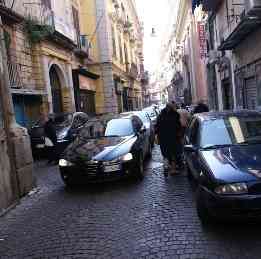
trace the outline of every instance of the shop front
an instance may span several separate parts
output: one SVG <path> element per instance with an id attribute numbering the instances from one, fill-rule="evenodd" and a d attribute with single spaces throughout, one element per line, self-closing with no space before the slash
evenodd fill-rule
<path id="1" fill-rule="evenodd" d="M 75 99 L 76 111 L 83 112 L 84 112 L 91 116 L 96 114 L 96 81 L 99 77 L 99 76 L 90 72 L 85 69 L 81 68 L 82 69 L 73 70 L 74 91 Z"/>
<path id="2" fill-rule="evenodd" d="M 259 109 L 261 108 L 261 60 L 258 60 L 250 64 L 242 67 L 235 71 L 235 76 L 236 86 L 237 84 L 236 92 L 237 104 L 238 108 L 250 109 L 254 110 Z"/>

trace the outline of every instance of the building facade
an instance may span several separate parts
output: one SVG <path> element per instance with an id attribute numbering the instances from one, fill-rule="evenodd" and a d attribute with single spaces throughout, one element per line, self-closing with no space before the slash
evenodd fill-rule
<path id="1" fill-rule="evenodd" d="M 261 32 L 260 27 L 261 21 L 260 6 L 258 1 L 245 1 L 241 0 L 236 3 L 232 0 L 225 1 L 219 0 L 215 4 L 210 1 L 202 1 L 203 8 L 208 11 L 209 15 L 207 27 L 208 28 L 209 56 L 207 67 L 208 71 L 209 84 L 210 90 L 214 89 L 216 93 L 211 96 L 213 105 L 221 109 L 232 109 L 236 108 L 253 109 L 259 109 L 261 105 L 261 93 L 260 89 L 261 75 L 260 65 L 261 49 L 258 43 L 261 37 Z"/>
<path id="2" fill-rule="evenodd" d="M 138 18 L 136 9 L 135 2 L 131 0 L 118 1 L 114 0 L 107 1 L 103 0 L 95 0 L 97 32 L 97 46 L 98 48 L 96 60 L 89 67 L 95 67 L 100 70 L 101 76 L 102 92 L 103 106 L 99 109 L 104 113 L 109 112 L 116 113 L 136 109 L 140 109 L 142 105 L 142 91 L 141 74 L 143 66 L 143 34 L 142 27 Z"/>
<path id="3" fill-rule="evenodd" d="M 203 100 L 204 102 L 208 102 L 208 93 L 206 71 L 205 65 L 207 50 L 206 46 L 205 31 L 206 14 L 200 6 L 192 10 L 192 2 L 189 0 L 184 1 L 178 1 L 177 6 L 177 15 L 171 15 L 174 17 L 168 27 L 171 29 L 167 34 L 162 45 L 162 52 L 163 70 L 161 71 L 167 83 L 163 82 L 167 87 L 169 101 L 174 100 L 179 103 L 184 103 L 187 105 Z"/>

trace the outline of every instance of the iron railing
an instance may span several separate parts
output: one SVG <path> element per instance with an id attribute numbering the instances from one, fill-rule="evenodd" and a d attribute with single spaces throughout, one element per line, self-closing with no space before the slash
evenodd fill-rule
<path id="1" fill-rule="evenodd" d="M 21 64 L 15 63 L 13 63 L 9 61 L 7 63 L 9 76 L 10 84 L 11 88 L 22 88 L 23 84 L 20 75 L 22 71 L 21 68 Z"/>

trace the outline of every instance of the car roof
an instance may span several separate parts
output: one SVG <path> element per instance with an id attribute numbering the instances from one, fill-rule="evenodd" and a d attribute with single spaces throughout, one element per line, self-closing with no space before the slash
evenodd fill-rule
<path id="1" fill-rule="evenodd" d="M 253 110 L 251 110 L 244 109 L 244 110 L 219 111 L 221 112 L 216 111 L 204 113 L 195 114 L 194 117 L 198 118 L 201 121 L 205 121 L 217 119 L 227 118 L 233 116 L 240 117 L 257 116 L 261 116 L 261 112 Z"/>

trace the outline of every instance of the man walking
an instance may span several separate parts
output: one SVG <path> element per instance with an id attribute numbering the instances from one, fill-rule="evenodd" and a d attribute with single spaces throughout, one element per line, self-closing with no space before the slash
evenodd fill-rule
<path id="1" fill-rule="evenodd" d="M 168 177 L 168 171 L 171 166 L 172 173 L 176 173 L 176 164 L 178 159 L 179 149 L 179 140 L 181 131 L 181 127 L 180 116 L 176 108 L 176 104 L 173 102 L 167 104 L 165 109 L 163 109 L 157 120 L 156 129 L 156 133 L 158 137 L 161 150 L 164 160 L 164 175 Z"/>
<path id="2" fill-rule="evenodd" d="M 46 140 L 46 144 L 48 151 L 48 163 L 57 162 L 58 162 L 57 147 L 57 137 L 56 130 L 54 122 L 54 120 L 50 115 L 49 118 L 45 115 L 45 121 L 44 128 Z"/>

